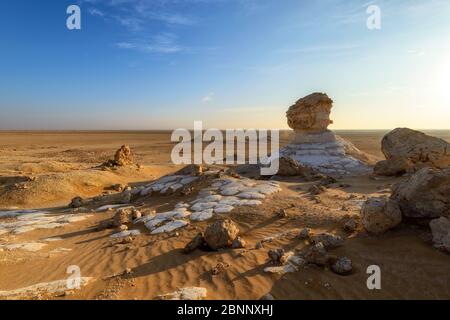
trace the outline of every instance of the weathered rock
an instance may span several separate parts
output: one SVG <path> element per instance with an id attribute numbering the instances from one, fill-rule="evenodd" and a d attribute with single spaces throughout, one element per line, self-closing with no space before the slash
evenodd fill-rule
<path id="1" fill-rule="evenodd" d="M 344 241 L 342 237 L 329 233 L 320 233 L 322 234 L 315 235 L 310 238 L 310 243 L 315 244 L 322 243 L 326 249 L 336 248 L 343 245 Z"/>
<path id="2" fill-rule="evenodd" d="M 374 197 L 368 199 L 363 205 L 361 211 L 362 224 L 366 230 L 372 233 L 376 234 L 380 234 L 386 232 L 386 231 L 395 227 L 402 222 L 402 215 L 398 204 L 395 200 L 389 199 L 386 197 Z"/>
<path id="3" fill-rule="evenodd" d="M 102 231 L 106 229 L 111 229 L 115 227 L 114 222 L 111 220 L 105 220 L 100 222 L 97 228 L 98 231 Z"/>
<path id="4" fill-rule="evenodd" d="M 217 221 L 207 226 L 204 236 L 206 242 L 211 249 L 216 250 L 221 248 L 225 248 L 231 246 L 232 242 L 236 239 L 239 233 L 239 229 L 233 221 L 228 219 Z"/>
<path id="5" fill-rule="evenodd" d="M 268 256 L 271 263 L 275 265 L 282 265 L 286 263 L 288 257 L 286 254 L 284 249 L 280 248 L 279 249 L 273 250 L 269 250 L 268 252 Z"/>
<path id="6" fill-rule="evenodd" d="M 450 252 L 450 219 L 445 217 L 440 217 L 439 219 L 435 219 L 430 222 L 430 226 L 432 233 L 434 246 L 445 251 Z"/>
<path id="7" fill-rule="evenodd" d="M 238 236 L 237 238 L 233 240 L 232 244 L 232 248 L 237 249 L 241 249 L 246 247 L 246 241 L 242 238 Z"/>
<path id="8" fill-rule="evenodd" d="M 115 226 L 119 227 L 122 225 L 132 222 L 132 214 L 133 210 L 130 208 L 121 208 L 116 211 L 113 221 Z"/>
<path id="9" fill-rule="evenodd" d="M 348 219 L 350 220 L 346 221 L 343 227 L 345 231 L 350 233 L 354 232 L 357 228 L 358 224 L 356 220 L 354 219 Z"/>
<path id="10" fill-rule="evenodd" d="M 127 231 L 128 230 L 128 226 L 126 225 L 119 225 L 121 226 L 117 227 L 116 231 L 119 232 Z"/>
<path id="11" fill-rule="evenodd" d="M 397 157 L 409 159 L 414 165 L 424 165 L 439 168 L 444 168 L 450 166 L 450 144 L 444 140 L 424 134 L 424 133 L 406 128 L 398 128 L 385 135 L 382 141 L 382 151 L 388 160 Z"/>
<path id="12" fill-rule="evenodd" d="M 287 113 L 288 123 L 289 126 L 296 131 L 317 132 L 321 132 L 327 130 L 328 126 L 333 123 L 330 119 L 330 114 L 333 102 L 325 93 L 314 93 L 297 101 L 294 105 L 290 107 Z"/>
<path id="13" fill-rule="evenodd" d="M 312 185 L 308 190 L 308 192 L 312 195 L 318 195 L 326 191 L 326 188 L 321 185 Z"/>
<path id="14" fill-rule="evenodd" d="M 125 166 L 133 164 L 133 158 L 131 150 L 129 146 L 125 145 L 123 145 L 120 149 L 116 151 L 114 158 L 114 161 L 117 166 Z"/>
<path id="15" fill-rule="evenodd" d="M 313 176 L 315 172 L 312 168 L 305 166 L 302 165 L 297 161 L 289 157 L 280 157 L 279 160 L 279 169 L 277 175 L 282 176 L 298 176 L 302 177 L 309 178 Z"/>
<path id="16" fill-rule="evenodd" d="M 200 248 L 205 245 L 205 241 L 203 233 L 198 233 L 185 247 L 183 251 L 184 251 L 184 253 L 188 254 Z"/>
<path id="17" fill-rule="evenodd" d="M 188 288 L 183 288 L 175 292 L 163 295 L 157 296 L 156 299 L 161 300 L 204 300 L 207 296 L 207 289 L 200 287 L 186 287 Z"/>
<path id="18" fill-rule="evenodd" d="M 331 270 L 337 274 L 342 275 L 346 275 L 352 272 L 352 262 L 349 258 L 345 257 L 341 257 L 339 258 L 333 260 L 335 261 L 330 261 L 331 266 Z"/>
<path id="19" fill-rule="evenodd" d="M 138 210 L 137 209 L 133 209 L 132 212 L 132 219 L 135 220 L 140 219 L 142 217 L 142 213 Z"/>
<path id="20" fill-rule="evenodd" d="M 304 240 L 309 239 L 311 231 L 309 228 L 304 228 L 301 230 L 300 231 L 298 235 L 298 238 Z"/>
<path id="21" fill-rule="evenodd" d="M 329 257 L 328 253 L 323 243 L 318 243 L 309 247 L 304 254 L 304 258 L 307 263 L 314 264 L 320 266 L 324 266 L 328 263 Z"/>
<path id="22" fill-rule="evenodd" d="M 83 199 L 80 197 L 76 197 L 72 199 L 70 205 L 68 205 L 72 208 L 80 208 L 88 204 L 88 201 Z"/>
<path id="23" fill-rule="evenodd" d="M 333 101 L 326 94 L 320 93 L 315 93 L 301 99 L 294 105 L 290 107 L 287 113 L 288 123 L 291 128 L 295 130 L 295 135 L 291 143 L 280 150 L 280 158 L 293 159 L 302 166 L 312 170 L 328 174 L 337 174 L 341 175 L 366 173 L 372 169 L 368 165 L 372 158 L 359 150 L 351 143 L 337 136 L 326 128 L 332 123 L 330 116 Z M 286 170 L 290 175 L 299 170 L 293 161 L 285 161 L 286 165 L 282 162 L 281 171 Z"/>
<path id="24" fill-rule="evenodd" d="M 396 200 L 399 203 L 401 211 L 404 217 L 413 218 L 436 218 L 442 216 L 448 217 L 450 214 L 450 167 L 442 170 L 429 168 L 424 168 L 415 173 L 409 180 L 402 183 L 395 187 L 391 198 Z"/>
<path id="25" fill-rule="evenodd" d="M 400 176 L 406 173 L 412 172 L 414 170 L 414 166 L 412 162 L 408 158 L 404 157 L 394 157 L 388 160 L 384 160 L 377 163 L 374 168 L 374 174 L 381 176 Z"/>

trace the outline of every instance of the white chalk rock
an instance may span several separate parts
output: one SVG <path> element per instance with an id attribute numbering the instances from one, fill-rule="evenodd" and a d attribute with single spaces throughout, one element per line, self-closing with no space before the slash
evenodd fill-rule
<path id="1" fill-rule="evenodd" d="M 190 219 L 192 221 L 201 222 L 199 221 L 204 221 L 208 220 L 212 218 L 214 214 L 214 210 L 212 209 L 208 209 L 203 211 L 198 211 L 191 214 Z"/>
<path id="2" fill-rule="evenodd" d="M 182 228 L 188 225 L 190 223 L 182 220 L 173 220 L 175 221 L 171 221 L 156 229 L 151 232 L 152 235 L 154 235 L 167 232 L 171 232 L 180 228 Z"/>

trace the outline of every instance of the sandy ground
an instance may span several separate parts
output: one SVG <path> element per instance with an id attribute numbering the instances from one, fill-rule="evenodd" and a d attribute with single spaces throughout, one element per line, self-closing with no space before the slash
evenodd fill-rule
<path id="1" fill-rule="evenodd" d="M 355 178 L 341 178 L 324 193 L 313 199 L 306 193 L 311 183 L 291 179 L 281 180 L 282 192 L 269 196 L 260 207 L 239 207 L 228 216 L 239 225 L 243 237 L 248 244 L 246 249 L 211 251 L 197 251 L 188 255 L 182 253 L 182 248 L 201 230 L 205 228 L 206 222 L 192 224 L 175 234 L 151 235 L 142 228 L 142 234 L 129 244 L 116 244 L 110 238 L 111 230 L 96 231 L 97 224 L 113 216 L 113 211 L 90 213 L 88 219 L 56 229 L 36 230 L 16 235 L 0 235 L 0 244 L 39 242 L 46 243 L 45 247 L 37 251 L 13 250 L 0 250 L 0 292 L 68 278 L 67 267 L 74 265 L 79 266 L 83 277 L 93 277 L 92 281 L 80 290 L 66 295 L 26 295 L 29 299 L 148 299 L 189 286 L 205 287 L 208 291 L 208 299 L 258 299 L 269 292 L 277 299 L 450 299 L 450 256 L 431 248 L 431 236 L 427 228 L 405 224 L 381 236 L 371 236 L 360 228 L 350 235 L 343 230 L 343 217 L 359 217 L 359 203 L 371 195 L 389 194 L 391 185 L 403 178 L 376 180 L 366 176 Z M 168 132 L 86 132 L 79 133 L 43 132 L 1 132 L 0 137 L 0 208 L 49 208 L 56 215 L 67 214 L 65 205 L 76 195 L 91 196 L 109 192 L 111 186 L 118 183 L 135 185 L 156 179 L 179 168 L 170 164 L 170 153 L 173 146 Z M 332 250 L 333 254 L 352 258 L 355 272 L 347 276 L 339 276 L 328 270 L 312 266 L 294 273 L 275 275 L 262 271 L 267 265 L 267 250 L 282 247 L 289 250 L 301 249 L 306 243 L 291 236 L 285 236 L 266 244 L 260 249 L 254 249 L 256 243 L 267 237 L 306 226 L 317 232 L 326 231 L 342 235 L 347 239 L 343 247 Z M 361 150 L 381 158 L 380 141 L 384 132 L 343 132 L 339 134 L 356 144 Z M 135 162 L 141 165 L 114 170 L 100 170 L 98 165 L 112 156 L 121 144 L 129 144 L 135 153 Z M 166 212 L 183 199 L 178 196 L 149 198 L 139 209 Z M 376 264 L 382 269 L 382 290 L 368 290 L 366 267 Z M 221 273 L 213 276 L 211 271 L 219 262 L 230 266 Z M 285 209 L 289 215 L 282 219 L 275 214 L 280 209 Z M 282 144 L 289 142 L 289 134 L 282 134 Z M 450 141 L 448 132 L 442 132 L 439 136 Z M 122 274 L 128 267 L 132 273 Z M 56 241 L 44 241 L 52 236 Z M 7 222 L 14 219 L 2 219 Z"/>

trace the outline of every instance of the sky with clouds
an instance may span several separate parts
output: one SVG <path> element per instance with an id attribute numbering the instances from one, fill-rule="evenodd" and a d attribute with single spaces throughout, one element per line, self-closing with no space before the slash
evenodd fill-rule
<path id="1" fill-rule="evenodd" d="M 442 0 L 187 0 L 1 0 L 0 9 L 0 129 L 169 129 L 193 126 L 193 120 L 203 120 L 205 127 L 232 128 L 287 128 L 284 111 L 299 98 L 313 92 L 326 92 L 335 101 L 333 111 L 334 129 L 387 129 L 403 126 L 420 129 L 450 129 L 450 1 Z M 81 7 L 81 30 L 66 29 L 67 7 L 73 3 Z M 381 30 L 369 30 L 366 25 L 367 7 L 377 5 L 381 10 Z"/>

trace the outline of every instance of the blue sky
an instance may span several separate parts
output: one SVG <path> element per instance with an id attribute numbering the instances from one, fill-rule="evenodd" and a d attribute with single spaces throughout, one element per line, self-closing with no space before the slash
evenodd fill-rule
<path id="1" fill-rule="evenodd" d="M 315 91 L 326 92 L 335 102 L 333 116 L 335 129 L 383 129 L 404 126 L 421 129 L 429 128 L 450 129 L 450 0 L 396 0 L 386 1 L 326 0 L 47 0 L 1 0 L 0 5 L 0 129 L 167 129 L 192 126 L 194 120 L 203 120 L 205 127 L 232 128 L 287 128 L 284 111 L 299 98 Z M 72 3 L 81 7 L 82 29 L 70 31 L 66 27 L 66 9 Z M 372 4 L 379 5 L 382 16 L 382 30 L 370 30 L 366 27 L 367 7 Z"/>

